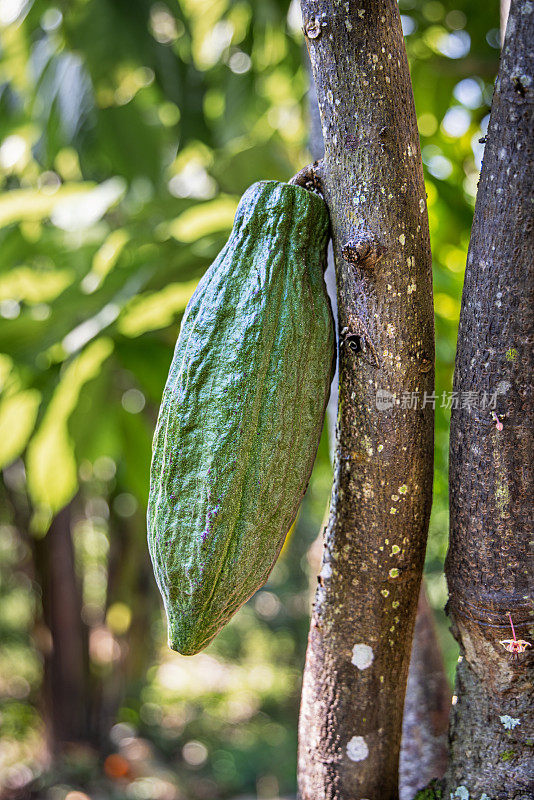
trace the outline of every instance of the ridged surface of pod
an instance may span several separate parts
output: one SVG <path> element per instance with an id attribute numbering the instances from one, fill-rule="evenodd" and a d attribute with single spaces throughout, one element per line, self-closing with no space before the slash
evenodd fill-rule
<path id="1" fill-rule="evenodd" d="M 307 487 L 319 442 L 335 364 L 335 337 L 331 311 L 323 278 L 329 234 L 329 214 L 322 198 L 300 187 L 271 180 L 253 184 L 240 200 L 230 238 L 199 283 L 185 311 L 161 405 L 154 438 L 148 513 L 148 542 L 154 570 L 168 618 L 170 647 L 187 656 L 204 648 L 241 605 L 268 579 Z"/>

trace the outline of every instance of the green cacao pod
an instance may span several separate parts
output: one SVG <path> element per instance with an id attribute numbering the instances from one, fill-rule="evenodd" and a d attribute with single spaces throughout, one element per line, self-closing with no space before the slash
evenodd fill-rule
<path id="1" fill-rule="evenodd" d="M 157 582 L 163 598 L 169 625 L 169 647 L 189 656 L 204 648 L 242 604 L 265 582 L 278 556 L 308 484 L 318 446 L 335 363 L 335 339 L 332 316 L 324 281 L 329 225 L 328 211 L 323 199 L 301 187 L 269 180 L 252 185 L 240 200 L 230 238 L 199 283 L 185 311 L 161 405 L 154 438 L 148 516 L 148 542 Z"/>

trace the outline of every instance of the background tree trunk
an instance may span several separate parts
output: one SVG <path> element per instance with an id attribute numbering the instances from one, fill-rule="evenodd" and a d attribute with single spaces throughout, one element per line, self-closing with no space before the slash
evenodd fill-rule
<path id="1" fill-rule="evenodd" d="M 145 529 L 136 518 L 121 519 L 111 508 L 110 527 L 111 532 L 108 568 L 107 600 L 106 605 L 107 611 L 115 603 L 124 603 L 130 611 L 131 617 L 127 630 L 116 634 L 121 653 L 120 658 L 113 665 L 112 673 L 107 675 L 103 688 L 103 694 L 98 723 L 103 742 L 107 740 L 121 703 L 128 692 L 140 692 L 149 666 L 154 659 L 155 643 L 151 624 L 159 605 L 154 583 L 151 565 L 147 558 Z"/>
<path id="2" fill-rule="evenodd" d="M 325 156 L 322 178 L 331 216 L 337 273 L 339 328 L 350 328 L 352 349 L 346 344 L 340 348 L 340 384 L 334 485 L 323 563 L 310 632 L 303 690 L 299 736 L 299 787 L 303 800 L 379 797 L 385 800 L 398 797 L 398 763 L 404 695 L 431 500 L 433 428 L 432 407 L 408 409 L 402 405 L 403 391 L 432 394 L 434 349 L 430 253 L 424 187 L 413 99 L 398 10 L 394 0 L 378 4 L 365 1 L 349 11 L 330 2 L 302 2 L 303 19 L 316 86 L 325 143 Z"/>
<path id="3" fill-rule="evenodd" d="M 445 782 L 445 797 L 463 787 L 470 797 L 532 798 L 534 766 L 532 755 L 533 654 L 530 650 L 515 659 L 498 641 L 513 638 L 507 613 L 511 612 L 517 636 L 533 642 L 529 536 L 531 528 L 533 411 L 531 394 L 533 357 L 532 268 L 534 253 L 532 205 L 533 167 L 533 68 L 534 14 L 529 4 L 512 2 L 495 92 L 467 262 L 459 330 L 454 387 L 464 400 L 473 391 L 472 406 L 453 409 L 451 424 L 450 490 L 451 528 L 446 570 L 450 598 L 448 607 L 454 633 L 460 644 L 462 659 L 457 671 L 457 702 L 452 715 L 450 763 Z M 494 410 L 483 403 L 484 393 L 497 399 Z"/>
<path id="4" fill-rule="evenodd" d="M 417 790 L 426 786 L 433 778 L 442 778 L 446 769 L 448 749 L 448 726 L 451 703 L 451 693 L 436 632 L 432 609 L 428 601 L 423 583 L 420 592 L 408 676 L 404 708 L 399 770 L 399 800 L 412 800 Z M 309 147 L 313 160 L 324 158 L 324 144 L 316 92 L 307 51 L 304 56 L 310 80 L 308 99 L 310 134 Z M 332 462 L 335 454 L 335 434 L 339 394 L 338 369 L 336 369 L 327 410 L 327 419 Z M 335 320 L 337 325 L 337 306 L 335 268 L 331 243 L 328 250 L 328 265 L 325 278 Z"/>
<path id="5" fill-rule="evenodd" d="M 34 564 L 42 595 L 43 621 L 50 634 L 49 643 L 44 646 L 44 666 L 43 697 L 49 747 L 54 756 L 58 757 L 73 744 L 95 742 L 90 722 L 92 714 L 88 669 L 88 630 L 82 621 L 82 606 L 81 589 L 75 570 L 73 545 L 71 533 L 72 503 L 64 508 L 55 516 L 45 537 L 34 540 Z"/>
<path id="6" fill-rule="evenodd" d="M 412 800 L 416 792 L 426 786 L 435 778 L 442 778 L 446 770 L 448 751 L 448 726 L 451 703 L 451 693 L 445 671 L 439 642 L 437 637 L 432 610 L 422 584 L 420 594 L 409 669 L 404 710 L 399 772 L 399 790 L 400 800 Z"/>

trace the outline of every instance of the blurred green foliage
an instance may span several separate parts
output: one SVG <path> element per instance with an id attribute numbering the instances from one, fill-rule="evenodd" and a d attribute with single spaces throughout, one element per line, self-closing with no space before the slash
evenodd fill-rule
<path id="1" fill-rule="evenodd" d="M 0 461 L 4 474 L 0 543 L 0 670 L 2 751 L 0 781 L 7 796 L 55 799 L 142 798 L 167 800 L 291 795 L 295 792 L 296 724 L 316 547 L 307 555 L 322 526 L 332 479 L 326 437 L 295 529 L 271 578 L 206 652 L 190 660 L 169 652 L 153 580 L 138 581 L 147 566 L 144 520 L 152 431 L 181 316 L 196 283 L 225 241 L 240 194 L 254 181 L 266 178 L 286 179 L 307 162 L 307 84 L 298 3 L 285 0 L 189 0 L 161 2 L 114 0 L 0 0 Z M 441 406 L 442 392 L 450 392 L 465 258 L 499 48 L 497 0 L 482 14 L 478 0 L 400 0 L 425 165 L 434 265 L 437 348 L 437 407 L 435 494 L 427 561 L 427 583 L 432 604 L 439 611 L 446 599 L 443 569 L 447 532 L 447 463 L 449 411 Z M 89 673 L 104 730 L 97 746 L 88 742 L 48 769 L 44 753 L 42 706 L 39 699 L 48 636 L 40 615 L 42 587 L 36 577 L 35 554 L 55 513 L 72 499 L 72 541 L 83 598 L 81 625 L 89 638 Z M 441 617 L 440 631 L 450 673 L 457 654 Z M 36 794 L 23 793 L 37 775 Z"/>

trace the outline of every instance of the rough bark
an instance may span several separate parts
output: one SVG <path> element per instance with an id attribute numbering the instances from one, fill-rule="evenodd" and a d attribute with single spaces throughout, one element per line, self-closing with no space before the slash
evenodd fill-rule
<path id="1" fill-rule="evenodd" d="M 448 746 L 447 735 L 452 693 L 448 684 L 434 622 L 433 613 L 422 584 L 420 593 L 405 700 L 399 772 L 400 800 L 412 800 L 416 792 L 429 784 L 432 779 L 443 777 L 447 763 Z"/>
<path id="2" fill-rule="evenodd" d="M 499 641 L 513 638 L 508 613 L 512 616 L 517 638 L 533 641 L 530 531 L 531 527 L 533 415 L 531 388 L 533 373 L 533 325 L 532 298 L 534 249 L 532 203 L 533 169 L 533 70 L 534 12 L 531 4 L 513 1 L 495 90 L 465 276 L 456 361 L 454 389 L 464 401 L 452 411 L 450 461 L 451 532 L 446 568 L 452 629 L 460 644 L 462 656 L 457 672 L 457 704 L 452 715 L 450 762 L 445 781 L 445 797 L 461 788 L 477 799 L 484 793 L 491 799 L 532 797 L 534 768 L 532 749 L 533 657 L 531 649 L 514 657 Z M 463 407 L 473 391 L 471 407 Z"/>
<path id="3" fill-rule="evenodd" d="M 299 789 L 303 800 L 389 800 L 398 796 L 398 763 L 404 696 L 431 501 L 433 432 L 433 407 L 407 409 L 402 402 L 404 392 L 432 393 L 434 351 L 430 253 L 424 186 L 410 79 L 397 7 L 394 0 L 335 5 L 331 2 L 302 2 L 304 27 L 317 90 L 325 144 L 322 180 L 331 215 L 337 278 L 339 328 L 348 330 L 341 337 L 338 423 L 333 490 L 323 562 L 310 631 L 304 681 L 299 734 Z"/>
<path id="4" fill-rule="evenodd" d="M 448 745 L 447 736 L 449 715 L 451 704 L 451 693 L 437 636 L 432 612 L 423 583 L 420 592 L 408 676 L 404 708 L 399 770 L 399 800 L 412 800 L 417 790 L 427 786 L 432 779 L 443 777 L 447 762 Z M 304 58 L 310 77 L 308 100 L 310 130 L 309 147 L 313 160 L 319 160 L 324 157 L 324 144 L 316 92 L 307 51 Z M 338 403 L 338 369 L 336 369 L 327 410 L 331 454 L 333 460 L 335 448 L 335 433 Z M 325 279 L 331 302 L 334 317 L 337 325 L 337 309 L 336 284 L 333 252 L 330 245 Z"/>

